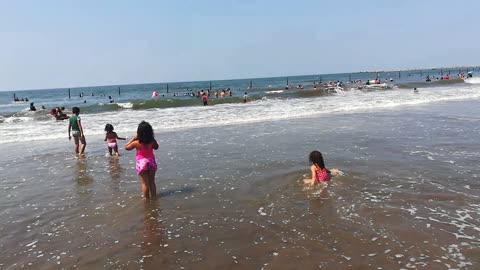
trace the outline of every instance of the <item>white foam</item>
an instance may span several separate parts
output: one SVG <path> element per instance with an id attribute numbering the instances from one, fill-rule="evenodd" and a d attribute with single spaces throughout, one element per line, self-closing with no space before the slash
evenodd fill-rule
<path id="1" fill-rule="evenodd" d="M 464 80 L 466 82 L 464 83 L 475 84 L 480 84 L 480 78 L 476 77 L 472 78 L 468 78 Z"/>
<path id="2" fill-rule="evenodd" d="M 97 135 L 103 135 L 105 123 L 110 123 L 114 124 L 116 132 L 121 136 L 133 135 L 140 121 L 145 120 L 151 123 L 157 133 L 195 128 L 246 124 L 259 122 L 311 117 L 325 114 L 369 112 L 402 107 L 408 105 L 418 105 L 444 101 L 480 99 L 480 85 L 468 85 L 454 87 L 444 87 L 425 89 L 418 95 L 412 95 L 410 90 L 400 89 L 365 93 L 361 91 L 347 91 L 334 95 L 308 98 L 282 99 L 275 99 L 251 102 L 246 104 L 222 104 L 211 106 L 180 107 L 160 109 L 138 110 L 128 110 L 81 115 L 86 136 Z M 29 141 L 49 139 L 67 139 L 67 133 L 68 121 L 54 121 L 50 119 L 33 121 L 33 116 L 23 115 L 19 117 L 13 116 L 4 119 L 4 123 L 0 123 L 0 144 L 14 142 L 21 138 L 25 141 Z M 127 108 L 131 107 L 132 103 L 121 103 L 117 105 Z"/>
<path id="3" fill-rule="evenodd" d="M 123 108 L 130 109 L 133 107 L 133 103 L 129 102 L 125 103 L 116 103 L 117 105 Z"/>

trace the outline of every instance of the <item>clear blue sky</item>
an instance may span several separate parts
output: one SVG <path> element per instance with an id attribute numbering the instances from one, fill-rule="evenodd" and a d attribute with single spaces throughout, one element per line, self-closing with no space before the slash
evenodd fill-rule
<path id="1" fill-rule="evenodd" d="M 201 80 L 349 72 L 367 70 L 416 68 L 439 66 L 479 65 L 480 28 L 477 23 L 480 1 L 386 0 L 361 1 L 353 0 L 324 1 L 318 0 L 289 1 L 277 0 L 239 0 L 101 1 L 0 0 L 0 90 L 11 90 L 136 83 Z"/>

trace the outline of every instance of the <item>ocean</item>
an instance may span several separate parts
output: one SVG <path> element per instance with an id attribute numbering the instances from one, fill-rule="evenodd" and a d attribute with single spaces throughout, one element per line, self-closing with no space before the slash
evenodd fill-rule
<path id="1" fill-rule="evenodd" d="M 57 106 L 80 107 L 87 142 L 86 159 L 77 159 L 73 154 L 73 143 L 67 140 L 67 121 L 55 121 L 46 110 L 28 111 L 28 103 L 12 102 L 13 92 L 0 92 L 0 248 L 0 269 L 477 269 L 480 262 L 480 205 L 479 162 L 480 78 L 425 82 L 426 74 L 438 76 L 438 71 L 423 71 L 381 74 L 382 84 L 387 78 L 386 87 L 359 89 L 354 83 L 329 91 L 311 89 L 320 76 L 288 77 L 290 85 L 304 84 L 304 90 L 285 90 L 286 77 L 261 79 L 250 80 L 212 81 L 212 89 L 231 88 L 234 95 L 222 99 L 210 97 L 208 106 L 202 106 L 201 100 L 182 95 L 190 89 L 209 89 L 209 82 L 169 84 L 168 95 L 164 84 L 119 86 L 104 87 L 72 88 L 70 100 L 67 89 L 15 91 L 17 97 L 26 97 L 38 107 L 44 105 L 47 109 Z M 103 140 L 105 123 L 112 123 L 118 135 L 131 137 L 142 119 L 152 123 L 160 148 L 155 153 L 159 166 L 156 177 L 158 200 L 142 202 L 139 180 L 135 174 L 135 153 L 123 150 L 124 141 L 119 141 L 121 157 L 117 158 L 106 156 L 107 149 Z M 345 175 L 334 177 L 328 187 L 305 188 L 300 182 L 309 174 L 308 152 L 318 150 L 323 153 L 327 168 L 339 168 Z M 377 74 L 352 74 L 322 75 L 322 82 L 373 79 Z M 242 97 L 246 90 L 251 100 L 244 105 Z M 155 101 L 150 98 L 153 90 L 161 94 Z M 110 95 L 116 103 L 107 103 Z"/>

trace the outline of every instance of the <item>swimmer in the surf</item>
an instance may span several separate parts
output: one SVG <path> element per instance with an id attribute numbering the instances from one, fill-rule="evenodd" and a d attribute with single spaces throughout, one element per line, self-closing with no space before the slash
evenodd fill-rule
<path id="1" fill-rule="evenodd" d="M 246 91 L 245 94 L 243 96 L 243 102 L 246 103 L 247 103 L 249 97 Z"/>
<path id="2" fill-rule="evenodd" d="M 63 113 L 63 110 L 65 110 L 65 107 L 57 107 L 50 110 L 50 114 L 57 120 L 64 120 L 69 118 L 70 117 Z"/>

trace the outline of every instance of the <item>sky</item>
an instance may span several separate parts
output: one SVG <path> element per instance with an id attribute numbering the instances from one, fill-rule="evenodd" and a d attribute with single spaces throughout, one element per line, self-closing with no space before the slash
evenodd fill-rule
<path id="1" fill-rule="evenodd" d="M 477 12 L 480 8 L 480 1 L 465 1 L 461 2 L 425 0 L 371 0 L 367 1 L 349 0 L 328 1 L 312 0 L 287 1 L 283 0 L 201 0 L 139 1 L 105 0 L 99 1 L 41 0 L 0 0 L 0 91 L 143 83 L 251 78 L 352 72 L 370 70 L 382 70 L 479 65 L 480 28 L 476 24 Z"/>

